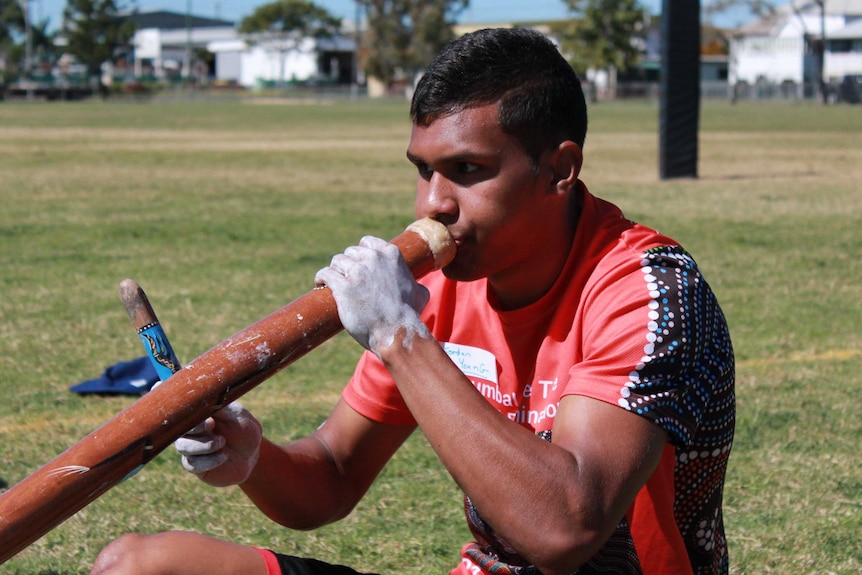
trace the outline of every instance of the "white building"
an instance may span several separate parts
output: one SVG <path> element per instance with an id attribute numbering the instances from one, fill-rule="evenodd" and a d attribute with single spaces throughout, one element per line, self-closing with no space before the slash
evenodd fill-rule
<path id="1" fill-rule="evenodd" d="M 841 28 L 826 35 L 825 69 L 829 78 L 838 78 L 849 75 L 857 75 L 862 74 L 862 16 Z"/>
<path id="2" fill-rule="evenodd" d="M 134 77 L 154 76 L 159 79 L 192 78 L 201 81 L 213 79 L 250 88 L 256 88 L 285 81 L 316 82 L 334 84 L 349 84 L 355 80 L 355 40 L 343 37 L 327 39 L 304 38 L 297 41 L 270 39 L 250 39 L 239 35 L 233 22 L 207 18 L 166 11 L 141 12 L 131 15 L 137 29 L 132 42 L 134 47 Z M 212 54 L 209 65 L 194 56 L 206 50 Z"/>
<path id="3" fill-rule="evenodd" d="M 247 88 L 256 88 L 283 83 L 312 81 L 329 84 L 350 84 L 354 79 L 354 65 L 355 41 L 344 37 L 325 39 L 304 38 L 296 42 L 272 40 L 250 41 L 237 37 L 229 40 L 219 40 L 208 43 L 207 49 L 215 55 L 215 76 L 218 81 L 233 82 Z"/>
<path id="4" fill-rule="evenodd" d="M 233 22 L 189 15 L 167 11 L 140 11 L 130 16 L 137 28 L 132 41 L 134 49 L 134 77 L 151 76 L 162 79 L 180 76 L 186 78 L 195 75 L 192 66 L 195 51 L 205 49 L 208 43 L 218 40 L 236 38 L 236 32 Z M 208 71 L 199 71 L 205 77 Z"/>
<path id="5" fill-rule="evenodd" d="M 862 74 L 862 0 L 824 0 L 822 14 L 819 0 L 793 0 L 778 9 L 773 15 L 736 30 L 730 45 L 729 82 L 733 86 L 781 85 L 801 96 L 804 87 L 809 87 L 809 93 L 818 82 L 819 66 L 816 47 L 822 38 L 826 38 L 823 68 L 823 79 L 836 85 L 847 75 Z"/>

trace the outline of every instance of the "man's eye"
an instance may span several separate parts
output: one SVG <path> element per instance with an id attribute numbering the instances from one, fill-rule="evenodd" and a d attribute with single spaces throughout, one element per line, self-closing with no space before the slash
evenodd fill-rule
<path id="1" fill-rule="evenodd" d="M 420 176 L 425 177 L 430 177 L 433 171 L 427 164 L 423 163 L 416 163 L 415 165 Z"/>
<path id="2" fill-rule="evenodd" d="M 470 174 L 476 172 L 480 167 L 476 164 L 468 162 L 463 162 L 458 164 L 458 169 L 459 173 L 466 174 Z"/>

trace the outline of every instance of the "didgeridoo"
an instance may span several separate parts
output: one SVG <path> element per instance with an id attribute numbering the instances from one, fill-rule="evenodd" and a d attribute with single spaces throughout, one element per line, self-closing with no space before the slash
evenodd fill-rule
<path id="1" fill-rule="evenodd" d="M 48 463 L 0 495 L 0 565 L 120 482 L 130 473 L 148 462 L 191 428 L 228 403 L 236 399 L 342 330 L 334 299 L 329 289 L 320 286 L 220 343 L 172 375 L 160 385 Z M 398 248 L 416 278 L 449 264 L 455 253 L 455 245 L 444 225 L 430 219 L 423 219 L 412 224 L 392 241 Z"/>

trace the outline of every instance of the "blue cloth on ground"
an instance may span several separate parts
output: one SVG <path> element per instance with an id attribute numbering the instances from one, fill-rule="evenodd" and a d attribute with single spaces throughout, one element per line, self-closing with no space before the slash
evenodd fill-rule
<path id="1" fill-rule="evenodd" d="M 70 391 L 81 394 L 130 395 L 140 395 L 146 393 L 159 379 L 149 357 L 145 356 L 128 361 L 122 361 L 106 368 L 99 378 L 84 381 L 70 387 Z"/>

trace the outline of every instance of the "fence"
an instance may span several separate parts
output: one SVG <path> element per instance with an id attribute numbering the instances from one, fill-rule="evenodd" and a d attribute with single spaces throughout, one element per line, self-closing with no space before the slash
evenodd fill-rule
<path id="1" fill-rule="evenodd" d="M 707 100 L 752 101 L 756 100 L 787 101 L 819 100 L 820 96 L 819 86 L 811 81 L 801 84 L 788 81 L 780 83 L 761 81 L 754 84 L 739 81 L 734 87 L 725 81 L 702 81 L 700 85 L 702 99 Z M 828 103 L 862 103 L 862 75 L 844 76 L 840 82 L 834 81 L 826 84 L 826 98 Z M 616 99 L 658 99 L 660 87 L 658 82 L 620 82 L 617 87 Z"/>

